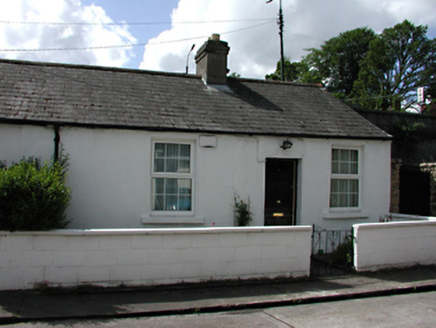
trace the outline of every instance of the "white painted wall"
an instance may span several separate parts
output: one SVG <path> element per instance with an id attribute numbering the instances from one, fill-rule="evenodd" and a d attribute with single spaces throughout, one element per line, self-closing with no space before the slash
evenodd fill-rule
<path id="1" fill-rule="evenodd" d="M 432 265 L 436 264 L 436 221 L 411 221 L 409 222 L 394 222 L 370 224 L 358 224 L 353 226 L 355 239 L 354 240 L 354 265 L 357 271 L 375 271 L 381 269 L 408 267 L 415 265 Z"/>
<path id="2" fill-rule="evenodd" d="M 31 156 L 44 160 L 51 159 L 54 153 L 54 143 L 55 133 L 52 127 L 31 126 L 0 124 L 0 161 L 7 161 L 7 165 L 13 162 L 19 162 L 23 157 L 27 158 Z"/>
<path id="3" fill-rule="evenodd" d="M 292 227 L 204 228 L 191 229 L 85 230 L 63 230 L 47 232 L 0 232 L 0 290 L 33 288 L 36 283 L 46 283 L 51 286 L 76 286 L 82 284 L 97 284 L 105 286 L 130 285 L 153 285 L 186 282 L 197 282 L 209 280 L 290 277 L 304 277 L 310 274 L 311 226 L 306 226 Z"/>
<path id="4" fill-rule="evenodd" d="M 252 226 L 262 226 L 264 222 L 265 159 L 271 157 L 298 159 L 297 224 L 316 224 L 325 228 L 348 229 L 354 223 L 378 221 L 380 214 L 389 212 L 390 176 L 390 142 L 377 141 L 310 139 L 291 138 L 294 147 L 285 151 L 279 147 L 285 138 L 281 137 L 215 135 L 216 147 L 208 148 L 200 146 L 200 133 L 170 133 L 139 131 L 77 128 L 63 127 L 60 131 L 61 141 L 70 158 L 68 182 L 72 187 L 72 203 L 68 211 L 68 217 L 72 219 L 71 228 L 83 229 L 94 228 L 118 228 L 218 226 L 233 226 L 233 200 L 236 192 L 243 200 L 250 196 L 254 218 Z M 151 180 L 152 140 L 171 141 L 187 141 L 193 143 L 194 151 L 193 159 L 195 180 L 194 197 L 194 214 L 190 216 L 161 216 L 151 212 Z M 335 146 L 358 147 L 360 151 L 361 187 L 361 207 L 353 211 L 332 211 L 329 206 L 331 148 Z M 2 142 L 0 146 L 0 159 L 15 160 L 28 155 L 47 157 L 53 152 L 54 129 L 41 127 L 2 125 L 0 129 L 0 140 L 9 140 L 10 136 L 17 139 L 12 146 L 8 143 Z"/>

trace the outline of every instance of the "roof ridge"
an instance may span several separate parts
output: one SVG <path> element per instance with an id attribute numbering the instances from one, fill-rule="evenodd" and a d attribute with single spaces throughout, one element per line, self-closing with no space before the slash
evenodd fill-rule
<path id="1" fill-rule="evenodd" d="M 179 77 L 201 79 L 200 75 L 182 73 L 147 70 L 136 68 L 127 68 L 107 66 L 79 64 L 48 62 L 32 61 L 26 60 L 8 59 L 0 58 L 0 63 L 6 63 L 20 65 L 38 66 L 45 67 L 61 67 L 71 69 L 82 69 L 103 71 L 122 72 L 140 74 L 158 75 Z"/>
<path id="2" fill-rule="evenodd" d="M 323 84 L 317 83 L 304 83 L 288 81 L 267 80 L 265 78 L 264 80 L 260 79 L 248 78 L 244 78 L 226 77 L 230 80 L 239 80 L 243 82 L 264 83 L 275 84 L 290 85 L 297 86 L 312 87 L 321 88 Z"/>
<path id="3" fill-rule="evenodd" d="M 201 79 L 201 76 L 194 74 L 190 74 L 174 72 L 157 71 L 149 70 L 145 70 L 137 68 L 129 68 L 83 64 L 60 63 L 54 62 L 48 62 L 24 60 L 0 58 L 0 64 L 1 62 L 19 65 L 26 65 L 46 67 L 61 67 L 69 69 L 81 69 L 105 71 L 120 72 L 139 74 L 144 74 L 188 78 Z M 252 78 L 236 78 L 228 76 L 227 80 L 238 80 L 243 82 L 256 83 L 263 83 L 276 84 L 312 87 L 320 88 L 323 85 L 316 83 L 301 83 L 286 81 L 265 80 Z"/>

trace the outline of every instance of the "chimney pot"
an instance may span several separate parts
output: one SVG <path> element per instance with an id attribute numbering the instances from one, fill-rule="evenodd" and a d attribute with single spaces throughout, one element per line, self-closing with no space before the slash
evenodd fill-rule
<path id="1" fill-rule="evenodd" d="M 212 37 L 210 39 L 214 41 L 220 41 L 220 35 L 218 34 L 212 34 Z"/>

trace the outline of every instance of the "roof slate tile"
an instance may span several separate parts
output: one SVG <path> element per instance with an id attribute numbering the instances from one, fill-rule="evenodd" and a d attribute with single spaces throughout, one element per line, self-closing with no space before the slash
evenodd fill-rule
<path id="1" fill-rule="evenodd" d="M 132 129 L 154 129 L 222 133 L 301 136 L 327 138 L 387 139 L 391 137 L 362 117 L 352 109 L 317 86 L 255 80 L 229 78 L 226 86 L 208 86 L 197 76 L 124 69 L 5 60 L 0 60 L 0 120 L 4 122 L 10 120 L 24 119 L 35 124 L 55 124 L 88 125 L 106 127 Z"/>

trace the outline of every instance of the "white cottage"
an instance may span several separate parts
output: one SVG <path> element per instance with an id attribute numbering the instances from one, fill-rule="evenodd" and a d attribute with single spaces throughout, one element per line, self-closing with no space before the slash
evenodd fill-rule
<path id="1" fill-rule="evenodd" d="M 191 75 L 113 68 L 0 60 L 0 160 L 17 161 L 26 156 L 49 158 L 58 154 L 61 146 L 69 154 L 70 162 L 68 182 L 72 189 L 72 203 L 68 210 L 72 228 L 206 227 L 233 225 L 234 195 L 250 200 L 254 216 L 251 226 L 316 224 L 326 228 L 349 228 L 353 223 L 378 221 L 379 215 L 389 211 L 390 187 L 390 136 L 370 123 L 350 108 L 317 86 L 257 80 L 227 78 L 228 45 L 215 35 L 201 47 L 196 56 L 197 75 Z"/>

